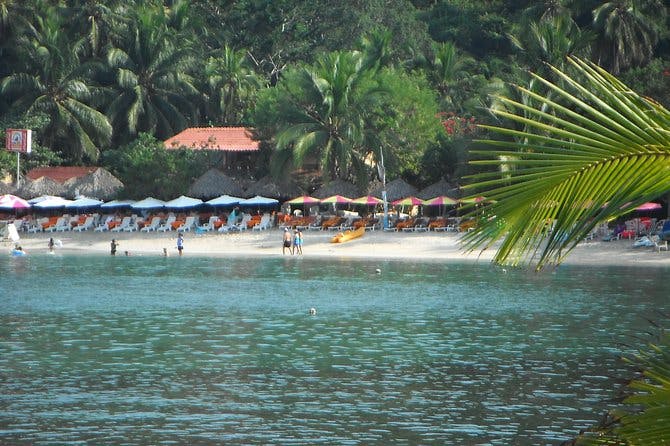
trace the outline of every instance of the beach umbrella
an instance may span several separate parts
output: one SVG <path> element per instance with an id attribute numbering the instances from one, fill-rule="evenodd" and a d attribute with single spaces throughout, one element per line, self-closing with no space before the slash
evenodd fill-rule
<path id="1" fill-rule="evenodd" d="M 31 207 L 30 203 L 23 199 L 14 195 L 8 194 L 0 196 L 0 210 L 13 210 L 26 209 Z"/>
<path id="2" fill-rule="evenodd" d="M 425 200 L 425 205 L 430 206 L 447 206 L 456 205 L 458 201 L 457 200 L 445 195 L 441 195 L 432 198 L 428 200 Z"/>
<path id="3" fill-rule="evenodd" d="M 103 201 L 91 198 L 85 197 L 81 197 L 77 199 L 66 205 L 66 207 L 71 208 L 88 208 L 97 207 L 103 204 Z"/>
<path id="4" fill-rule="evenodd" d="M 163 203 L 166 208 L 177 209 L 187 209 L 196 207 L 202 205 L 203 201 L 200 199 L 189 197 L 183 195 L 167 202 Z"/>
<path id="5" fill-rule="evenodd" d="M 481 196 L 477 196 L 473 197 L 466 197 L 459 200 L 460 203 L 471 204 L 477 204 L 481 203 L 485 201 L 485 197 Z"/>
<path id="6" fill-rule="evenodd" d="M 292 199 L 285 202 L 285 204 L 298 205 L 316 205 L 318 204 L 322 201 L 318 199 L 307 195 L 303 195 Z"/>
<path id="7" fill-rule="evenodd" d="M 131 208 L 136 209 L 144 210 L 145 209 L 152 209 L 161 208 L 165 206 L 165 202 L 161 200 L 151 197 L 149 197 L 142 200 L 136 202 L 131 205 Z"/>
<path id="8" fill-rule="evenodd" d="M 425 204 L 424 200 L 422 200 L 418 198 L 413 196 L 410 196 L 405 198 L 396 200 L 391 203 L 395 206 L 408 206 L 423 205 Z"/>
<path id="9" fill-rule="evenodd" d="M 238 197 L 227 195 L 222 195 L 212 199 L 205 202 L 205 204 L 212 206 L 233 206 L 239 204 L 243 199 Z"/>
<path id="10" fill-rule="evenodd" d="M 129 207 L 136 202 L 134 201 L 136 200 L 112 200 L 110 201 L 102 204 L 100 208 L 107 209 L 113 209 L 118 208 Z"/>
<path id="11" fill-rule="evenodd" d="M 369 206 L 373 206 L 384 203 L 382 202 L 384 201 L 372 195 L 368 195 L 366 196 L 360 197 L 351 201 L 351 204 L 364 205 Z"/>
<path id="12" fill-rule="evenodd" d="M 74 201 L 65 199 L 61 197 L 53 197 L 46 199 L 32 205 L 34 208 L 43 209 L 51 209 L 64 207 L 72 203 Z"/>
<path id="13" fill-rule="evenodd" d="M 56 196 L 50 195 L 43 195 L 27 200 L 27 202 L 32 205 L 33 205 L 42 201 L 53 198 L 56 198 Z"/>
<path id="14" fill-rule="evenodd" d="M 251 198 L 242 200 L 239 203 L 239 205 L 244 206 L 265 206 L 278 204 L 279 202 L 278 200 L 271 198 L 257 195 Z"/>
<path id="15" fill-rule="evenodd" d="M 341 195 L 333 195 L 328 197 L 321 200 L 320 199 L 321 203 L 326 204 L 347 204 L 351 203 L 352 199 L 349 198 Z"/>
<path id="16" fill-rule="evenodd" d="M 658 203 L 652 202 L 647 202 L 635 208 L 635 211 L 639 211 L 641 212 L 657 210 L 662 208 L 662 205 Z"/>

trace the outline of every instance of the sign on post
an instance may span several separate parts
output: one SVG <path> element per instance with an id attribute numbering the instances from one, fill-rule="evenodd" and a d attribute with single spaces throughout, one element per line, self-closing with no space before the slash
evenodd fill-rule
<path id="1" fill-rule="evenodd" d="M 19 153 L 31 153 L 32 143 L 32 130 L 26 129 L 6 129 L 6 150 Z"/>

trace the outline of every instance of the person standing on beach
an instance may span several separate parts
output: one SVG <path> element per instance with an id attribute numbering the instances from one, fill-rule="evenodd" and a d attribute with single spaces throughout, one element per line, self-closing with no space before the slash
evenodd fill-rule
<path id="1" fill-rule="evenodd" d="M 115 256 L 117 251 L 118 243 L 114 240 L 116 239 L 112 239 L 111 244 L 110 243 L 111 250 L 110 252 L 112 256 Z"/>
<path id="2" fill-rule="evenodd" d="M 177 238 L 177 247 L 179 254 L 179 256 L 183 256 L 182 255 L 184 244 L 183 234 L 180 231 Z"/>
<path id="3" fill-rule="evenodd" d="M 50 238 L 48 243 L 48 247 L 49 253 L 53 253 L 54 251 L 54 249 L 55 243 L 53 238 Z"/>
<path id="4" fill-rule="evenodd" d="M 288 248 L 290 253 L 293 254 L 292 249 L 292 241 L 291 234 L 288 228 L 284 228 L 282 247 L 282 254 L 284 255 L 287 248 Z"/>
<path id="5" fill-rule="evenodd" d="M 302 233 L 299 229 L 295 229 L 293 241 L 293 248 L 294 252 L 297 252 L 297 254 L 302 255 L 302 250 L 303 238 Z"/>

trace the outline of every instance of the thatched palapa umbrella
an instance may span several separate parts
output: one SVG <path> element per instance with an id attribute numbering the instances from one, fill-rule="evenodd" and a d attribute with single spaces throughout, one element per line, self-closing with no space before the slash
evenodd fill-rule
<path id="1" fill-rule="evenodd" d="M 250 186 L 245 192 L 244 196 L 249 197 L 257 195 L 274 198 L 281 200 L 285 200 L 302 194 L 303 192 L 295 184 L 288 183 L 276 184 L 271 178 L 266 176 Z"/>
<path id="2" fill-rule="evenodd" d="M 459 189 L 453 185 L 449 184 L 446 180 L 442 179 L 434 184 L 428 186 L 420 191 L 416 196 L 422 199 L 427 200 L 439 196 L 448 196 L 457 199 L 460 195 Z"/>
<path id="3" fill-rule="evenodd" d="M 13 185 L 7 184 L 3 182 L 0 182 L 0 195 L 10 194 L 14 194 L 15 188 Z"/>
<path id="4" fill-rule="evenodd" d="M 361 195 L 361 191 L 355 184 L 339 179 L 337 179 L 323 185 L 313 193 L 314 197 L 322 199 L 336 195 L 352 198 L 358 197 Z"/>
<path id="5" fill-rule="evenodd" d="M 65 187 L 56 181 L 48 177 L 40 177 L 35 180 L 31 181 L 26 180 L 26 181 L 15 194 L 25 199 L 29 199 L 44 195 L 61 196 L 65 194 Z"/>
<path id="6" fill-rule="evenodd" d="M 386 184 L 387 197 L 387 201 L 391 202 L 397 200 L 418 194 L 417 193 L 417 188 L 409 184 L 400 178 L 398 178 Z M 376 183 L 370 191 L 370 194 L 381 199 L 383 188 L 382 184 Z"/>
<path id="7" fill-rule="evenodd" d="M 107 170 L 103 168 L 97 168 L 94 172 L 78 178 L 73 178 L 65 182 L 66 196 L 74 198 L 81 196 L 94 197 L 105 201 L 114 198 L 117 194 L 124 186 L 122 182 Z"/>
<path id="8" fill-rule="evenodd" d="M 244 190 L 238 181 L 226 175 L 217 169 L 210 169 L 196 180 L 191 186 L 188 191 L 188 196 L 197 197 L 203 199 L 209 199 L 223 195 L 240 196 L 244 194 Z"/>

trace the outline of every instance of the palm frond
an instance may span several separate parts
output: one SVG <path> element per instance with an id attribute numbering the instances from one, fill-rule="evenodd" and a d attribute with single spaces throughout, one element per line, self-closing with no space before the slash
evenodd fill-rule
<path id="1" fill-rule="evenodd" d="M 500 263 L 515 265 L 535 262 L 538 269 L 547 264 L 560 263 L 575 245 L 599 223 L 624 214 L 639 204 L 658 197 L 670 190 L 670 113 L 658 104 L 638 95 L 599 67 L 578 59 L 568 59 L 569 63 L 577 74 L 575 78 L 558 69 L 551 68 L 558 81 L 554 83 L 534 74 L 534 79 L 548 89 L 551 100 L 528 89 L 516 88 L 533 102 L 524 103 L 500 97 L 510 111 L 491 110 L 497 115 L 519 125 L 521 130 L 490 126 L 482 126 L 504 139 L 480 141 L 488 145 L 489 150 L 473 150 L 484 158 L 473 163 L 494 168 L 471 177 L 474 183 L 466 187 L 487 198 L 491 204 L 473 214 L 479 219 L 478 227 L 464 238 L 468 250 L 488 248 L 501 241 L 494 260 Z"/>

